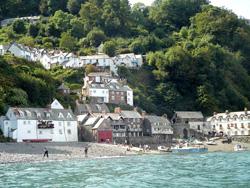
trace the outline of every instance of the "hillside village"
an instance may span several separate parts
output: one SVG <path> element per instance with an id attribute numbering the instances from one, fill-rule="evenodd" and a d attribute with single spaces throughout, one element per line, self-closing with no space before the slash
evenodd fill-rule
<path id="1" fill-rule="evenodd" d="M 188 139 L 203 139 L 214 136 L 250 136 L 250 111 L 246 108 L 250 106 L 249 63 L 249 40 L 250 33 L 249 20 L 238 18 L 233 12 L 210 5 L 208 0 L 194 1 L 179 1 L 176 7 L 176 0 L 160 1 L 149 7 L 139 3 L 132 8 L 128 1 L 117 0 L 116 3 L 109 1 L 84 1 L 78 2 L 78 6 L 70 4 L 68 0 L 57 5 L 57 1 L 40 1 L 35 2 L 22 13 L 10 11 L 15 7 L 15 3 L 3 4 L 4 15 L 1 11 L 0 46 L 0 54 L 3 65 L 3 83 L 0 88 L 0 102 L 1 112 L 7 112 L 0 119 L 0 125 L 4 136 L 18 142 L 39 141 L 65 142 L 82 141 L 89 141 L 115 143 L 124 143 L 136 145 L 147 144 L 163 144 L 170 145 L 175 138 Z M 78 72 L 69 81 L 63 77 L 77 70 Z M 15 79 L 10 78 L 13 70 L 21 74 Z M 110 53 L 104 53 L 104 46 L 108 47 Z M 20 67 L 15 65 L 20 61 L 24 63 Z M 39 69 L 29 67 L 33 65 L 39 65 Z M 93 70 L 86 70 L 89 65 L 93 66 Z M 26 99 L 18 102 L 19 96 Z M 13 95 L 13 100 L 7 100 Z M 38 98 L 45 99 L 38 102 Z M 5 69 L 5 64 L 10 66 Z"/>
<path id="2" fill-rule="evenodd" d="M 45 108 L 28 108 L 10 107 L 5 116 L 0 117 L 1 129 L 5 137 L 9 137 L 18 142 L 46 142 L 50 141 L 55 142 L 92 141 L 100 143 L 131 144 L 138 146 L 144 144 L 156 145 L 163 144 L 170 146 L 174 138 L 190 139 L 191 138 L 203 139 L 206 137 L 219 136 L 245 136 L 250 135 L 250 111 L 246 110 L 239 112 L 214 113 L 212 117 L 205 117 L 200 111 L 175 111 L 173 117 L 167 117 L 167 115 L 159 116 L 152 114 L 148 114 L 144 111 L 133 106 L 133 90 L 124 81 L 113 77 L 110 73 L 104 72 L 94 72 L 86 75 L 82 89 L 82 95 L 76 102 L 76 108 L 74 112 L 70 109 L 65 109 L 56 98 L 52 104 Z M 120 105 L 121 104 L 131 106 L 133 110 L 126 110 L 116 106 L 113 112 L 109 110 L 108 104 Z M 60 88 L 65 96 L 69 93 L 68 89 L 61 84 Z"/>
<path id="3" fill-rule="evenodd" d="M 8 45 L 0 45 L 0 55 L 5 55 L 3 54 L 10 53 L 16 57 L 23 58 L 29 61 L 38 62 L 42 64 L 45 69 L 50 69 L 57 66 L 61 66 L 64 68 L 81 68 L 89 64 L 94 65 L 98 68 L 110 70 L 112 72 L 117 75 L 118 66 L 124 66 L 130 68 L 134 68 L 136 69 L 142 66 L 143 62 L 142 55 L 136 55 L 132 53 L 126 54 L 120 54 L 114 57 L 110 57 L 103 53 L 90 56 L 77 56 L 72 53 L 64 52 L 60 50 L 51 50 L 51 51 L 44 49 L 33 48 L 19 44 L 14 42 Z"/>

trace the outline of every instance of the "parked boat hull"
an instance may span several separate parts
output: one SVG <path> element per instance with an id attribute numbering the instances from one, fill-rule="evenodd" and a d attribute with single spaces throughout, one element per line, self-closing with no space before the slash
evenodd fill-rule
<path id="1" fill-rule="evenodd" d="M 208 148 L 174 148 L 172 149 L 171 149 L 173 153 L 197 153 L 204 152 L 208 152 Z"/>

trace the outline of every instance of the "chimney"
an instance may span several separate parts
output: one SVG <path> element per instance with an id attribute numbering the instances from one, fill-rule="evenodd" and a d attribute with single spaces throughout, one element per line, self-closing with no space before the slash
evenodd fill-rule
<path id="1" fill-rule="evenodd" d="M 135 106 L 133 110 L 136 112 L 138 112 L 138 108 L 136 107 Z"/>
<path id="2" fill-rule="evenodd" d="M 229 112 L 227 109 L 225 112 L 228 116 Z"/>
<path id="3" fill-rule="evenodd" d="M 143 119 L 146 115 L 146 111 L 142 111 L 141 116 L 142 114 Z"/>
<path id="4" fill-rule="evenodd" d="M 161 116 L 167 119 L 168 118 L 167 114 L 164 114 Z"/>
<path id="5" fill-rule="evenodd" d="M 114 110 L 114 113 L 121 113 L 121 108 L 120 107 L 116 107 Z"/>
<path id="6" fill-rule="evenodd" d="M 213 112 L 214 117 L 216 114 L 217 116 L 217 112 Z"/>
<path id="7" fill-rule="evenodd" d="M 248 110 L 246 106 L 244 109 L 245 115 L 249 114 L 248 113 Z"/>

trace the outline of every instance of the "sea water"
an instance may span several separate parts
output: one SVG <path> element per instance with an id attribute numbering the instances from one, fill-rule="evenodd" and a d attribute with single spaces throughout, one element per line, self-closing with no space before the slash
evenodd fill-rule
<path id="1" fill-rule="evenodd" d="M 168 187 L 175 188 L 197 187 L 234 188 L 250 188 L 250 152 L 237 152 L 233 153 L 217 153 L 189 154 L 181 155 L 177 154 L 151 155 L 131 156 L 120 158 L 113 158 L 65 161 L 34 163 L 4 164 L 0 165 L 0 188 L 6 188 L 13 187 L 36 188 L 40 187 L 45 188 L 59 188 L 63 187 L 68 188 L 72 187 L 103 188 L 116 187 L 122 188 L 133 187 L 137 188 L 144 187 L 154 188 L 155 187 L 164 188 Z"/>

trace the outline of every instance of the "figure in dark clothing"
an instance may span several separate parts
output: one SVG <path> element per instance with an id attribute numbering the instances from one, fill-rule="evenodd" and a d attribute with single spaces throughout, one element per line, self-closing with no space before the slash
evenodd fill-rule
<path id="1" fill-rule="evenodd" d="M 44 148 L 44 153 L 43 157 L 47 156 L 46 157 L 48 158 L 49 157 L 47 148 Z"/>
<path id="2" fill-rule="evenodd" d="M 85 147 L 84 151 L 85 153 L 85 157 L 87 157 L 88 153 L 88 147 Z"/>

